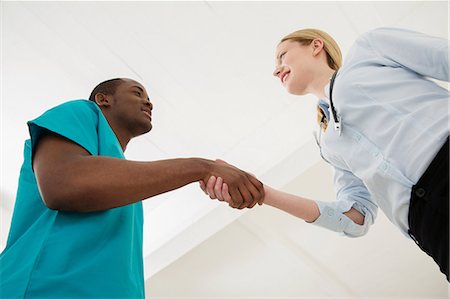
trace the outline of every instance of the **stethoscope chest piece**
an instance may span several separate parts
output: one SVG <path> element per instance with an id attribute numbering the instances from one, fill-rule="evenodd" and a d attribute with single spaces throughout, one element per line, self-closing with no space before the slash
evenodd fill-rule
<path id="1" fill-rule="evenodd" d="M 339 116 L 337 119 L 337 123 L 335 120 L 334 127 L 335 131 L 337 131 L 339 136 L 341 136 L 342 131 L 341 120 Z"/>

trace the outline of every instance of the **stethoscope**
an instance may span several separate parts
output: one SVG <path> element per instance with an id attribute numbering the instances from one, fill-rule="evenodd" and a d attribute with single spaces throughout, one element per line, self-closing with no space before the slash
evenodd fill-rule
<path id="1" fill-rule="evenodd" d="M 340 137 L 342 129 L 341 122 L 341 117 L 337 115 L 336 110 L 334 106 L 332 98 L 332 94 L 334 83 L 337 74 L 337 70 L 332 76 L 330 80 L 329 93 L 329 99 L 331 111 L 332 117 L 333 115 L 334 125 L 334 130 L 338 132 L 338 133 Z M 318 137 L 317 135 L 313 133 L 317 146 L 318 144 L 320 154 L 321 158 L 330 164 L 332 164 L 323 156 L 321 144 L 321 138 L 323 127 L 322 127 L 325 117 L 325 115 L 323 115 L 321 121 L 320 120 L 321 126 L 321 127 L 318 133 Z"/>
<path id="2" fill-rule="evenodd" d="M 329 98 L 331 110 L 334 121 L 334 128 L 338 133 L 340 137 L 342 129 L 341 124 L 341 118 L 337 115 L 333 102 L 332 97 L 332 93 L 335 79 L 338 71 L 336 71 L 333 75 L 330 80 L 329 94 Z"/>

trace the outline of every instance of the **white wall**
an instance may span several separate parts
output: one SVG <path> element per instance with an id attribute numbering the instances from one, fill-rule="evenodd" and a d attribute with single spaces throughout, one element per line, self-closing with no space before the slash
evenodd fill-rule
<path id="1" fill-rule="evenodd" d="M 361 238 L 351 239 L 312 225 L 290 215 L 267 206 L 262 206 L 252 210 L 152 277 L 146 283 L 149 298 L 308 298 L 329 297 L 338 298 L 350 297 L 361 298 L 447 298 L 447 282 L 432 260 L 418 249 L 414 243 L 403 236 L 380 211 L 376 222 L 367 235 Z M 330 169 L 324 162 L 320 162 L 288 185 L 283 190 L 323 200 L 332 199 L 333 195 Z"/>

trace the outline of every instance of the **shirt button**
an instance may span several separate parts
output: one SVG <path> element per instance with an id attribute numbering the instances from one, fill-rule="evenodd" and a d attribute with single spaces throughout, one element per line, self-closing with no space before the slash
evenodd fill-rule
<path id="1" fill-rule="evenodd" d="M 327 211 L 327 213 L 329 216 L 333 216 L 334 215 L 334 211 L 330 209 L 330 210 Z"/>
<path id="2" fill-rule="evenodd" d="M 415 190 L 415 194 L 417 197 L 422 198 L 424 197 L 426 193 L 425 189 L 421 188 L 419 188 Z"/>

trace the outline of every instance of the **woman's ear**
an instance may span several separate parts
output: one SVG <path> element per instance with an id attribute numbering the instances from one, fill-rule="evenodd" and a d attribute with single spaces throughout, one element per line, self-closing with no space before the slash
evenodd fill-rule
<path id="1" fill-rule="evenodd" d="M 313 48 L 313 56 L 317 56 L 323 49 L 324 48 L 324 44 L 322 40 L 317 38 L 311 42 L 311 44 Z"/>
<path id="2" fill-rule="evenodd" d="M 95 96 L 95 101 L 99 107 L 106 107 L 110 106 L 110 97 L 108 95 L 101 93 L 97 93 Z"/>

